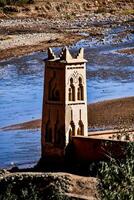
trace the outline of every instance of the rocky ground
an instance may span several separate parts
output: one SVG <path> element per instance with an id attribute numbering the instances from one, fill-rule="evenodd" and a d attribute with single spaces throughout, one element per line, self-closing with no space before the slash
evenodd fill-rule
<path id="1" fill-rule="evenodd" d="M 92 14 L 88 13 L 88 14 L 70 19 L 56 19 L 36 18 L 19 18 L 0 19 L 0 59 L 5 59 L 11 57 L 18 56 L 36 51 L 46 50 L 45 49 L 51 46 L 59 46 L 68 45 L 73 43 L 87 36 L 94 37 L 102 39 L 104 34 L 112 27 L 124 23 L 128 26 L 132 19 L 132 15 L 117 15 L 119 14 L 114 15 L 109 13 L 102 13 Z"/>
<path id="2" fill-rule="evenodd" d="M 63 41 L 64 41 L 64 45 L 69 44 L 81 39 L 83 37 L 79 35 L 75 36 L 69 33 L 63 31 L 57 30 L 53 30 L 55 29 L 53 26 L 49 27 L 50 22 L 45 20 L 45 18 L 40 24 L 40 20 L 36 19 L 17 19 L 5 20 L 5 19 L 0 21 L 0 59 L 3 59 L 22 55 L 33 52 L 34 51 L 39 51 L 44 50 L 49 47 L 52 46 L 59 46 L 63 45 Z"/>
<path id="3" fill-rule="evenodd" d="M 23 1 L 19 0 L 17 2 L 19 3 L 13 3 L 15 2 L 11 0 L 12 3 L 4 4 L 2 6 L 1 13 L 0 11 L 0 16 L 5 18 L 12 17 L 34 17 L 55 18 L 65 18 L 69 19 L 83 14 L 84 13 L 89 13 L 87 12 L 94 13 L 105 13 L 107 12 L 115 14 L 118 13 L 123 14 L 133 13 L 134 5 L 134 1 L 132 0 L 95 0 L 97 1 L 91 0 L 82 0 L 84 1 L 78 0 L 73 0 L 75 1 L 67 0 L 62 1 L 52 0 L 27 0 Z"/>
<path id="4" fill-rule="evenodd" d="M 82 199 L 99 200 L 99 195 L 97 191 L 98 184 L 98 180 L 96 178 L 88 177 L 83 177 L 66 173 L 54 173 L 32 172 L 22 172 L 10 173 L 9 171 L 3 170 L 1 171 L 0 172 L 0 190 L 2 189 L 3 192 L 1 192 L 0 196 L 5 195 L 7 199 L 5 200 L 9 199 L 9 194 L 11 198 L 20 195 L 21 199 L 22 198 L 22 194 L 25 199 L 33 198 L 42 199 L 44 195 L 45 199 L 57 199 Z M 21 194 L 22 189 L 23 193 Z M 9 188 L 8 192 L 7 188 Z M 41 196 L 42 198 L 39 197 Z M 29 194 L 29 198 L 28 197 Z"/>

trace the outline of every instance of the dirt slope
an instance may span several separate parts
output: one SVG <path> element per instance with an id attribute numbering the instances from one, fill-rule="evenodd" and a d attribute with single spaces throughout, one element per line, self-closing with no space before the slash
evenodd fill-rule
<path id="1" fill-rule="evenodd" d="M 134 1 L 132 0 L 95 0 L 97 1 L 91 0 L 82 0 L 84 1 L 78 0 L 73 0 L 75 1 L 69 0 L 59 0 L 61 1 L 55 0 L 34 0 L 33 4 L 14 5 L 6 6 L 4 7 L 5 17 L 8 13 L 8 15 L 14 13 L 14 16 L 23 17 L 31 16 L 32 17 L 44 17 L 53 18 L 58 17 L 71 18 L 78 15 L 85 14 L 89 12 L 101 13 L 106 12 L 114 13 L 117 11 L 122 11 L 128 14 L 129 13 L 134 13 Z M 0 14 L 2 16 L 4 16 L 1 12 Z"/>
<path id="2" fill-rule="evenodd" d="M 109 100 L 101 102 L 90 104 L 88 106 L 88 120 L 89 128 L 94 128 L 92 127 L 99 128 L 105 127 L 108 128 L 117 128 L 117 126 L 128 126 L 130 127 L 134 125 L 134 97 L 128 97 L 126 98 Z M 8 126 L 1 129 L 3 130 L 10 130 L 29 129 L 37 129 L 41 127 L 41 120 L 39 119 L 19 124 Z"/>
<path id="3" fill-rule="evenodd" d="M 128 98 L 123 98 L 110 100 L 96 103 L 88 105 L 88 117 L 89 127 L 107 127 L 111 126 L 115 127 L 120 126 L 132 126 L 134 123 L 134 97 L 126 97 Z"/>

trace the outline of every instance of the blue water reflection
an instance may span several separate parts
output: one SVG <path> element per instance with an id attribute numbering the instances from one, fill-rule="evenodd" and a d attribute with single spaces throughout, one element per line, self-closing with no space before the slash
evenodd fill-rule
<path id="1" fill-rule="evenodd" d="M 26 131 L 22 130 L 24 131 L 14 131 L 0 132 L 0 168 L 6 167 L 17 166 L 22 167 L 31 166 L 35 164 L 39 159 L 40 157 L 40 130 L 34 130 Z"/>

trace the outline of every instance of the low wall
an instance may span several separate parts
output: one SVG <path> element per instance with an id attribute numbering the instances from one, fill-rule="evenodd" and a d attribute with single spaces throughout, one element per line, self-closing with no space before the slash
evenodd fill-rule
<path id="1" fill-rule="evenodd" d="M 123 154 L 122 147 L 126 145 L 128 143 L 123 141 L 119 141 L 109 140 L 110 141 L 103 139 L 99 139 L 87 137 L 78 136 L 74 136 L 72 139 L 72 154 L 73 158 L 77 160 L 77 161 L 86 162 L 92 161 L 103 160 L 107 159 L 110 155 L 108 152 L 111 152 L 114 157 L 121 157 Z"/>

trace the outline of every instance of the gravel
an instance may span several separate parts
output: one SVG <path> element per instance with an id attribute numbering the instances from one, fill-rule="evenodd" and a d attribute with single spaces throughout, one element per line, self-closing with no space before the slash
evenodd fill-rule
<path id="1" fill-rule="evenodd" d="M 8 38 L 4 40 L 0 41 L 0 50 L 11 48 L 19 46 L 33 45 L 33 44 L 35 45 L 41 42 L 45 41 L 54 40 L 58 37 L 58 33 L 35 33 L 31 34 L 26 34 L 12 35 L 8 35 Z"/>

